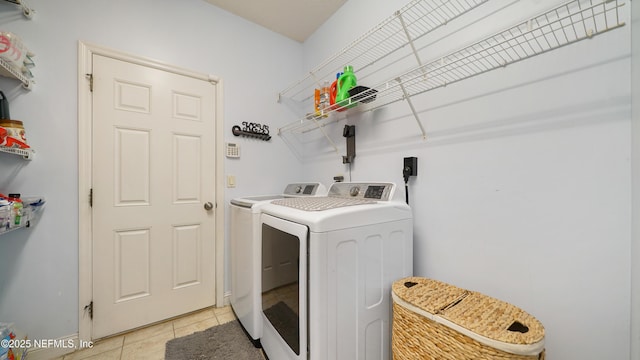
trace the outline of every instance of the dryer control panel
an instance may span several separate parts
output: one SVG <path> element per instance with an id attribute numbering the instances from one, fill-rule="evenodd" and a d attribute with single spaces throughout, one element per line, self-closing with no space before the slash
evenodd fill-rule
<path id="1" fill-rule="evenodd" d="M 291 183 L 293 184 L 288 184 L 283 193 L 286 196 L 315 196 L 324 195 L 326 192 L 326 188 L 322 184 L 318 183 Z"/>
<path id="2" fill-rule="evenodd" d="M 389 201 L 392 199 L 395 188 L 395 183 L 385 183 L 381 182 L 377 183 L 358 183 L 340 182 L 332 184 L 329 190 L 328 196 L 333 197 L 364 199 L 383 201 Z"/>

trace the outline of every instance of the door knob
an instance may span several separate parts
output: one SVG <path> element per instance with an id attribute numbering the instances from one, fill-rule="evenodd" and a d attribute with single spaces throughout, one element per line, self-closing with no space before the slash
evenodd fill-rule
<path id="1" fill-rule="evenodd" d="M 204 209 L 208 211 L 212 210 L 213 208 L 213 204 L 210 202 L 206 202 L 204 205 Z"/>

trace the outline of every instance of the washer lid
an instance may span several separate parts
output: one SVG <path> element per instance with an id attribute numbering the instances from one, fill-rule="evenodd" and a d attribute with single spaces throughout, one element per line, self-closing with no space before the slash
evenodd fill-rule
<path id="1" fill-rule="evenodd" d="M 241 198 L 236 198 L 231 200 L 230 203 L 237 206 L 243 207 L 250 208 L 254 205 L 260 203 L 270 201 L 270 200 L 281 199 L 285 196 L 279 194 L 277 195 L 272 195 L 252 196 Z"/>
<path id="2" fill-rule="evenodd" d="M 316 182 L 309 183 L 291 183 L 286 186 L 282 194 L 250 196 L 232 199 L 230 203 L 234 205 L 247 208 L 251 208 L 257 204 L 263 204 L 276 199 L 281 199 L 287 197 L 300 197 L 321 196 L 325 196 L 327 192 L 326 188 L 323 184 Z"/>

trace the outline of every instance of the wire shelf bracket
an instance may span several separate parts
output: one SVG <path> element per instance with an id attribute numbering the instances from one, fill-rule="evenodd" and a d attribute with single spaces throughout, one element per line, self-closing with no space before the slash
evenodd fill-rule
<path id="1" fill-rule="evenodd" d="M 401 81 L 402 80 L 398 78 L 397 80 L 406 100 L 415 119 L 421 131 L 423 139 L 427 140 L 426 139 L 426 133 L 421 121 L 409 96 L 404 86 Z"/>
<path id="2" fill-rule="evenodd" d="M 35 11 L 26 4 L 24 0 L 3 0 L 6 2 L 12 3 L 18 5 L 22 8 L 23 14 L 27 19 L 32 19 L 33 15 Z"/>

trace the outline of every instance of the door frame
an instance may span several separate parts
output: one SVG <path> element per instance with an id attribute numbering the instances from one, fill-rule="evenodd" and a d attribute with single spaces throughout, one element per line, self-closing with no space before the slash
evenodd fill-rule
<path id="1" fill-rule="evenodd" d="M 92 183 L 92 97 L 89 89 L 90 83 L 87 75 L 93 72 L 91 57 L 95 54 L 202 80 L 212 83 L 216 87 L 215 134 L 216 143 L 215 156 L 216 163 L 215 168 L 215 200 L 216 204 L 215 223 L 215 306 L 223 306 L 224 302 L 224 206 L 224 179 L 223 95 L 223 87 L 222 80 L 215 76 L 191 71 L 151 59 L 133 55 L 85 42 L 79 41 L 78 46 L 78 204 L 79 217 L 78 228 L 79 241 L 78 245 L 79 267 L 79 301 L 78 305 L 79 339 L 84 340 L 92 340 L 91 321 L 88 312 L 85 308 L 92 300 L 92 290 L 93 286 L 92 273 L 93 266 L 92 255 L 92 213 L 89 201 L 89 195 Z"/>

